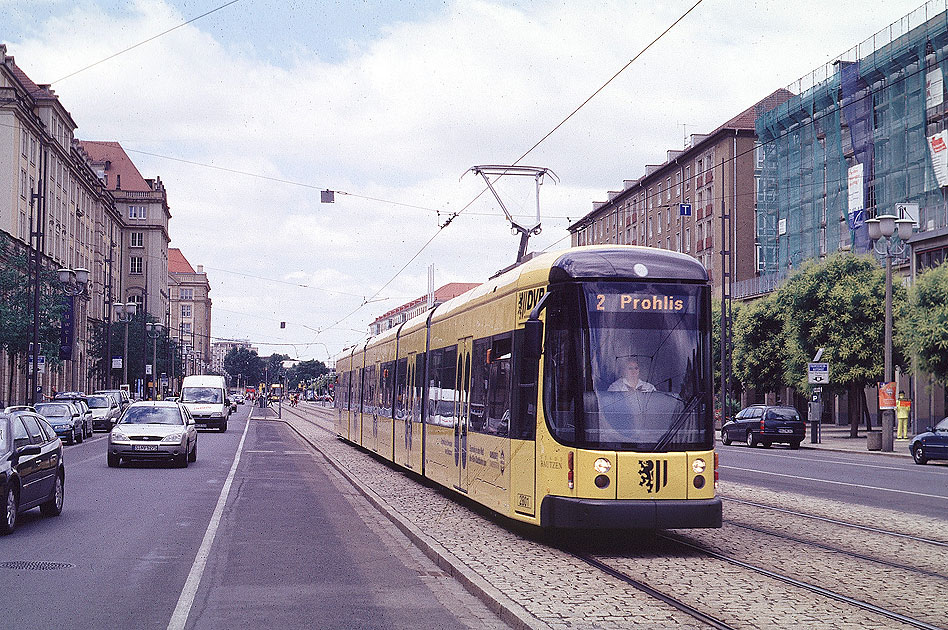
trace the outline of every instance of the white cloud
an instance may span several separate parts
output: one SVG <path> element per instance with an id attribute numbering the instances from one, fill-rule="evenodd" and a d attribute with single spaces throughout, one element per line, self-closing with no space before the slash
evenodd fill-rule
<path id="1" fill-rule="evenodd" d="M 305 42 L 292 42 L 295 63 L 268 63 L 255 43 L 211 37 L 200 20 L 54 85 L 86 140 L 119 140 L 125 147 L 312 186 L 296 186 L 130 152 L 145 177 L 162 176 L 173 211 L 171 236 L 191 262 L 207 266 L 213 288 L 215 336 L 285 343 L 313 341 L 315 333 L 357 307 L 362 299 L 224 273 L 223 269 L 367 297 L 379 290 L 424 244 L 451 213 L 465 207 L 484 186 L 474 175 L 460 176 L 473 164 L 512 162 L 565 117 L 688 7 L 692 2 L 539 2 L 516 8 L 484 0 L 460 0 L 418 21 L 392 23 L 376 41 L 352 45 L 349 58 L 330 64 L 309 52 Z M 542 248 L 565 236 L 565 227 L 591 210 L 591 202 L 644 173 L 645 164 L 662 162 L 667 149 L 681 147 L 683 133 L 704 133 L 910 11 L 913 2 L 877 2 L 871 12 L 854 0 L 832 4 L 809 0 L 802 2 L 705 2 L 523 161 L 553 169 L 562 181 L 541 188 L 544 233 L 533 241 Z M 162 0 L 138 0 L 120 13 L 110 13 L 87 1 L 49 19 L 36 10 L 35 36 L 7 44 L 19 63 L 36 82 L 50 82 L 190 18 Z M 436 264 L 438 282 L 479 281 L 512 262 L 518 245 L 492 196 L 484 195 L 450 225 L 381 295 L 412 298 L 426 292 L 426 265 Z M 318 340 L 335 352 L 396 300 L 373 303 Z M 507 188 L 512 210 L 533 213 L 533 193 Z M 336 204 L 318 203 L 320 187 L 353 193 L 336 196 Z M 325 356 L 325 348 L 309 345 L 306 356 Z M 389 200 L 439 210 L 435 212 L 371 199 Z M 255 6 L 249 2 L 240 9 L 253 21 Z"/>

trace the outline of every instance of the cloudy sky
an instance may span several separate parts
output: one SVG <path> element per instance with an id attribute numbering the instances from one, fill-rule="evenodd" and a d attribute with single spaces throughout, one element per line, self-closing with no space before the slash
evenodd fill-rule
<path id="1" fill-rule="evenodd" d="M 480 178 L 465 172 L 473 165 L 514 163 L 694 4 L 695 0 L 630 1 L 356 0 L 51 0 L 0 0 L 0 39 L 35 83 L 51 83 L 77 123 L 79 139 L 120 141 L 145 177 L 162 177 L 172 210 L 171 238 L 193 265 L 204 264 L 212 289 L 214 338 L 252 340 L 264 356 L 274 352 L 323 360 L 361 338 L 374 317 L 427 291 L 427 267 L 434 264 L 436 283 L 481 281 L 514 261 L 519 241 Z M 531 250 L 568 245 L 566 227 L 592 210 L 592 204 L 682 146 L 685 134 L 708 132 L 777 89 L 788 85 L 916 9 L 921 0 L 706 0 L 519 163 L 550 168 L 560 178 L 541 187 L 542 234 L 531 241 Z M 504 178 L 498 189 L 509 209 L 523 216 L 536 212 L 532 178 Z M 112 58 L 106 58 L 211 11 L 205 16 Z M 334 204 L 320 204 L 321 189 L 338 190 Z M 462 209 L 446 229 L 438 227 Z"/>

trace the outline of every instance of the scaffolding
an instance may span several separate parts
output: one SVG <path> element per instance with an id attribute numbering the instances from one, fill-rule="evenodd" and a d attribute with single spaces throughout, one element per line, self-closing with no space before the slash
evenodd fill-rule
<path id="1" fill-rule="evenodd" d="M 764 274 L 782 273 L 808 259 L 818 258 L 838 250 L 866 253 L 871 247 L 864 220 L 894 210 L 896 204 L 915 203 L 919 205 L 919 230 L 936 230 L 948 225 L 948 205 L 933 169 L 928 139 L 946 129 L 946 108 L 942 76 L 948 63 L 948 0 L 933 0 L 787 88 L 792 96 L 776 108 L 758 115 L 756 126 L 758 141 L 756 161 L 758 270 Z"/>

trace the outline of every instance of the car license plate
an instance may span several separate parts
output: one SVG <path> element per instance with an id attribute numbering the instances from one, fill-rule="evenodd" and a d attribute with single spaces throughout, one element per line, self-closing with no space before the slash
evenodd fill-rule
<path id="1" fill-rule="evenodd" d="M 780 433 L 793 433 L 793 429 L 791 428 L 779 428 L 778 431 Z"/>
<path id="2" fill-rule="evenodd" d="M 158 451 L 158 444 L 151 445 L 153 444 L 139 444 L 134 446 L 133 450 L 138 451 Z"/>
<path id="3" fill-rule="evenodd" d="M 198 423 L 194 426 L 196 426 L 196 428 L 206 428 L 209 426 L 205 423 Z"/>

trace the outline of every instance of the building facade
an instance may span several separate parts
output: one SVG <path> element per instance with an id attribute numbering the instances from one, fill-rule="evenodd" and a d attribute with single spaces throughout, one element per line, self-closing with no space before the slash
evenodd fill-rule
<path id="1" fill-rule="evenodd" d="M 106 288 L 112 281 L 114 271 L 110 265 L 108 249 L 102 245 L 120 232 L 120 220 L 116 212 L 114 198 L 98 178 L 87 155 L 75 138 L 76 123 L 49 85 L 37 85 L 17 65 L 0 44 L 0 231 L 7 242 L 22 252 L 37 243 L 46 268 L 85 269 L 89 271 L 89 282 L 81 295 L 63 296 L 68 308 L 61 327 L 70 332 L 64 333 L 58 359 L 59 365 L 42 375 L 40 384 L 47 393 L 53 390 L 90 390 L 106 385 L 106 378 L 93 373 L 91 326 L 106 321 L 109 310 Z M 12 401 L 25 401 L 25 365 L 12 365 L 4 352 L 0 365 L 0 397 Z"/>
<path id="2" fill-rule="evenodd" d="M 370 334 L 374 336 L 384 331 L 394 327 L 426 311 L 431 307 L 441 304 L 452 298 L 462 294 L 480 284 L 478 283 L 449 283 L 435 290 L 433 294 L 433 303 L 429 305 L 428 296 L 423 296 L 389 311 L 379 317 L 370 324 Z"/>
<path id="3" fill-rule="evenodd" d="M 116 208 L 121 218 L 121 229 L 114 249 L 118 283 L 112 290 L 116 301 L 136 303 L 140 311 L 146 312 L 156 321 L 164 323 L 169 304 L 168 285 L 168 248 L 170 241 L 168 228 L 171 217 L 166 191 L 160 178 L 145 179 L 118 142 L 81 141 L 80 146 L 91 158 L 93 168 L 114 199 Z"/>
<path id="4" fill-rule="evenodd" d="M 688 254 L 700 261 L 708 270 L 716 293 L 720 293 L 722 277 L 722 237 L 728 236 L 728 270 L 734 281 L 753 277 L 757 272 L 754 256 L 754 210 L 755 188 L 754 170 L 755 122 L 758 112 L 768 109 L 790 95 L 781 89 L 708 134 L 691 136 L 689 144 L 682 150 L 668 150 L 663 164 L 646 166 L 646 173 L 638 179 L 624 181 L 622 190 L 609 192 L 607 201 L 594 203 L 591 212 L 569 227 L 572 246 L 611 243 L 657 247 Z M 729 231 L 722 233 L 722 217 L 726 213 L 730 216 Z"/>
<path id="5" fill-rule="evenodd" d="M 206 273 L 201 265 L 194 269 L 178 248 L 169 248 L 167 274 L 170 297 L 169 329 L 172 337 L 180 343 L 185 360 L 184 375 L 206 373 L 211 369 L 212 356 L 211 349 L 211 313 L 212 301 L 209 295 L 210 288 Z"/>

